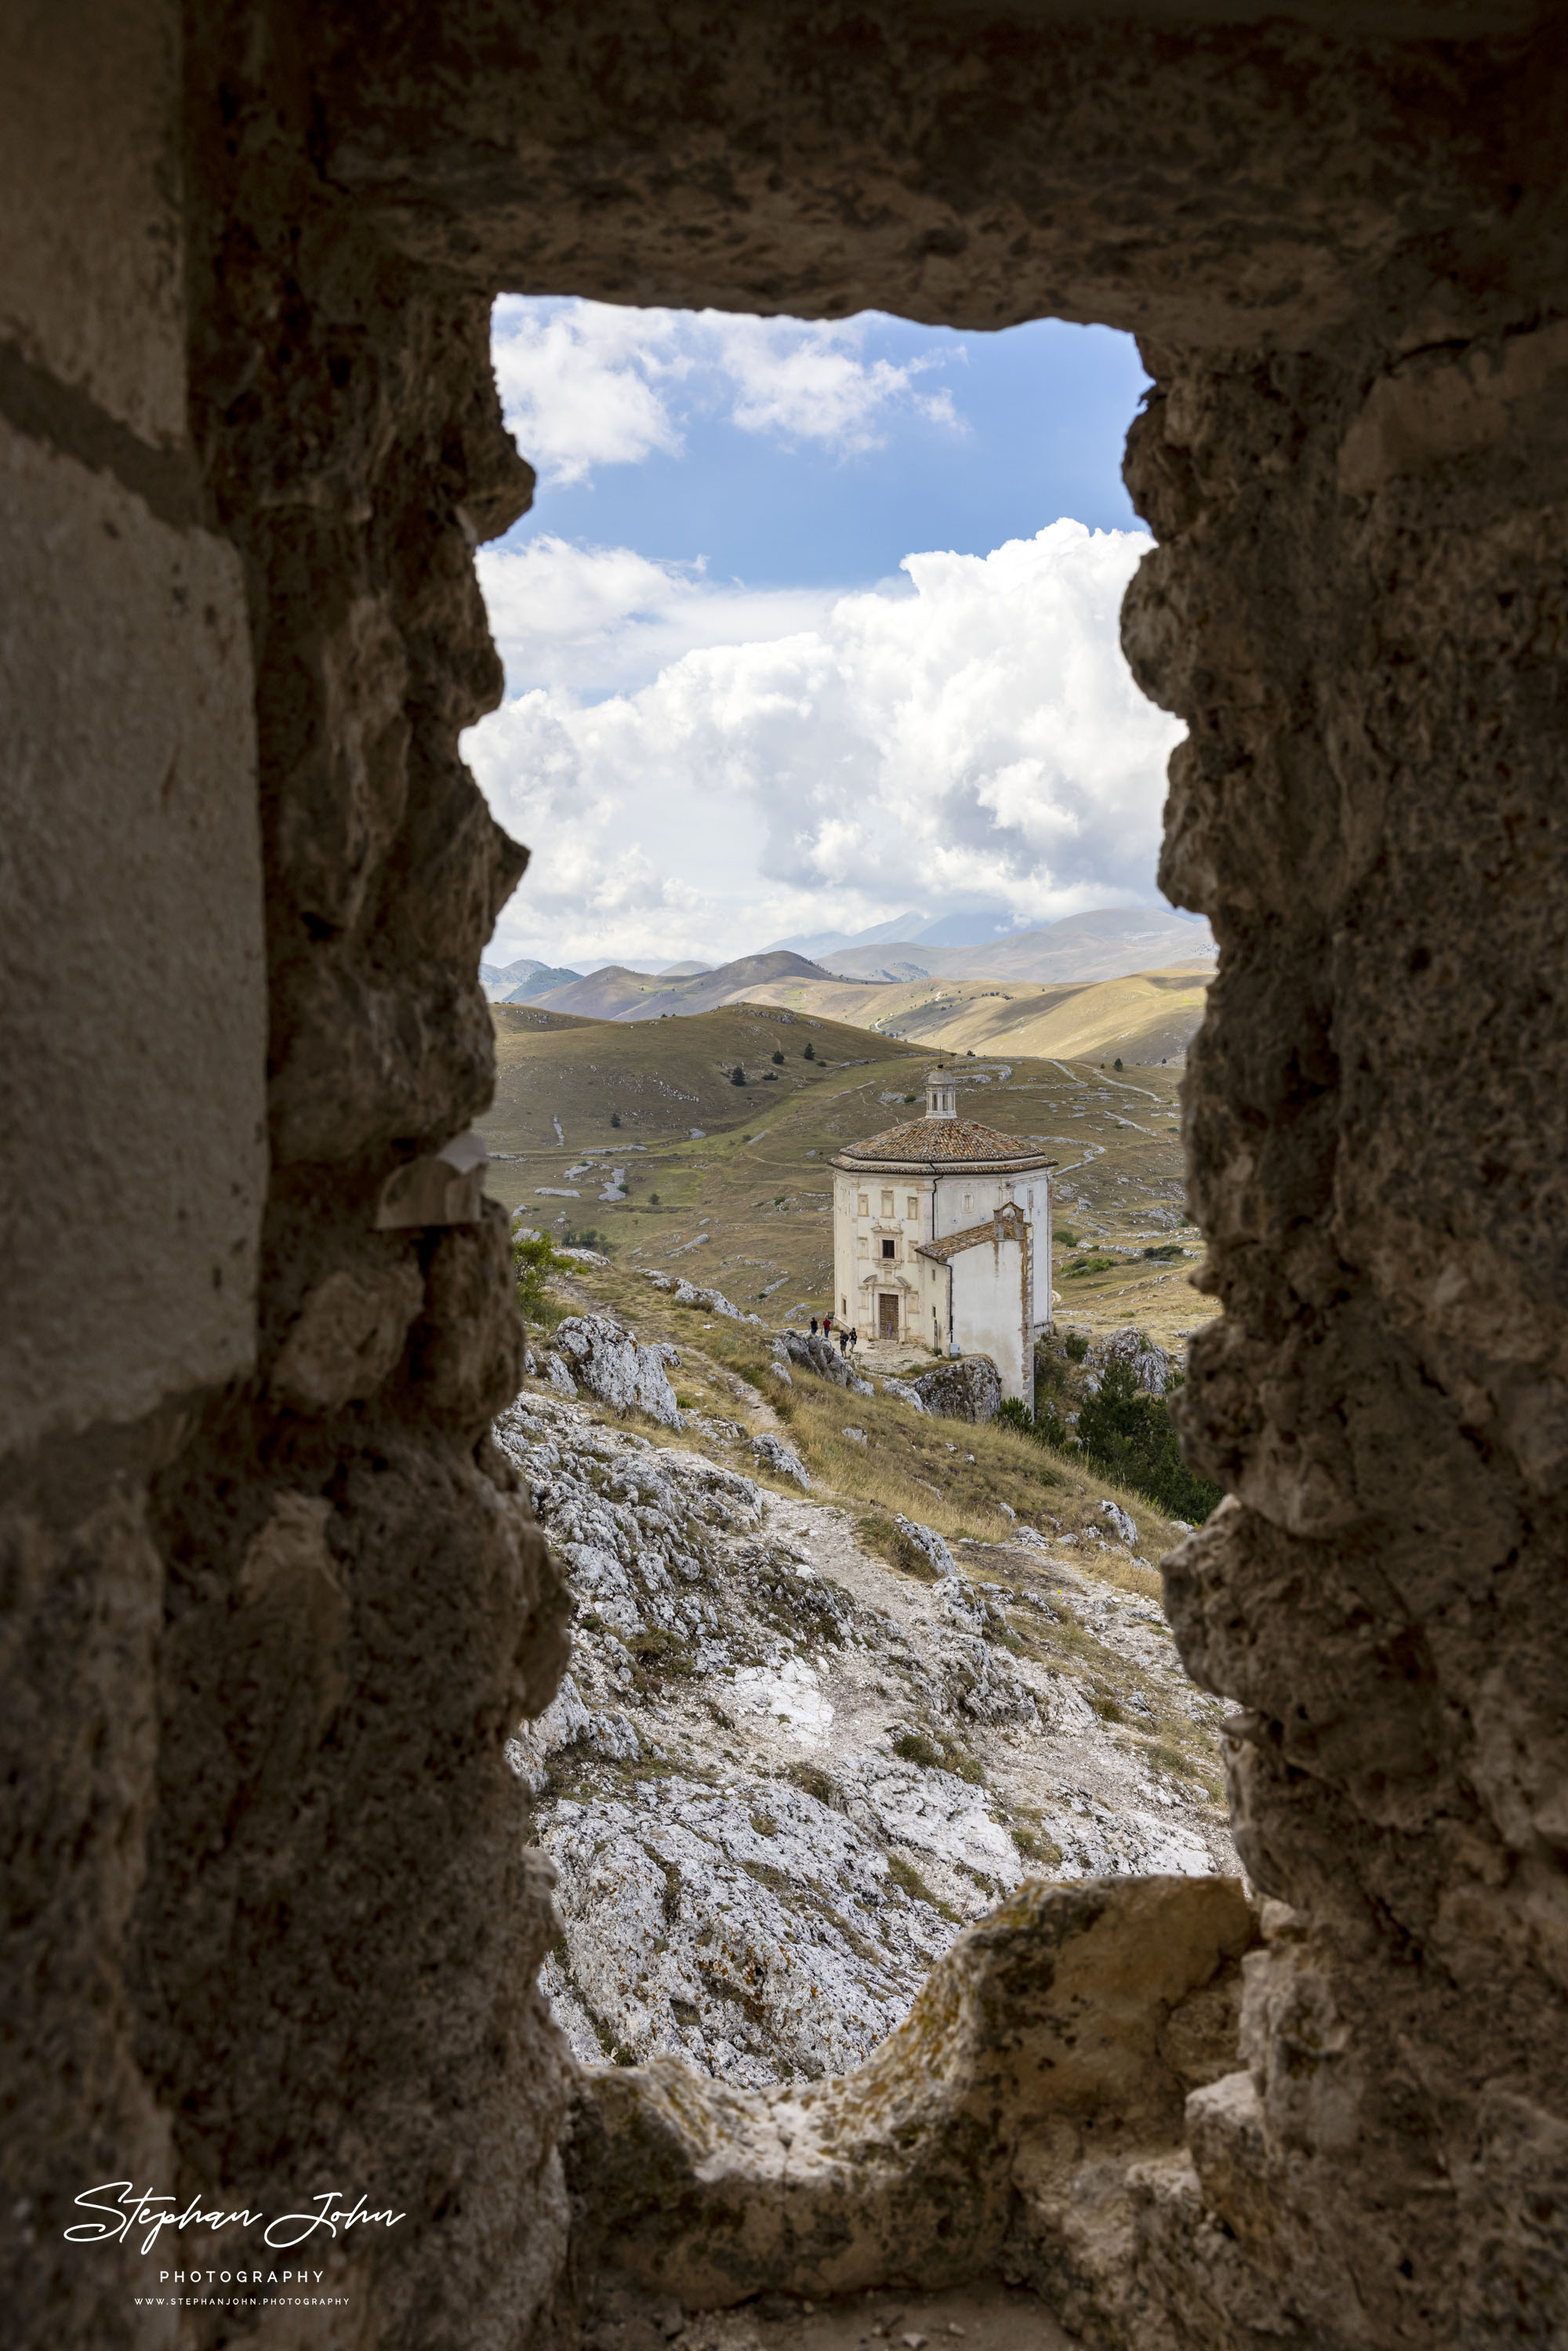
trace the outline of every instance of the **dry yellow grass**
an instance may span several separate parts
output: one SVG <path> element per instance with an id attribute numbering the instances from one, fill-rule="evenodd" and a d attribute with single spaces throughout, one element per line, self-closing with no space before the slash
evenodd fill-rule
<path id="1" fill-rule="evenodd" d="M 976 1426 L 917 1414 L 895 1398 L 857 1395 L 798 1369 L 788 1387 L 770 1372 L 767 1332 L 671 1303 L 669 1297 L 613 1265 L 589 1269 L 558 1285 L 564 1303 L 611 1306 L 647 1339 L 673 1341 L 682 1359 L 673 1379 L 683 1405 L 705 1416 L 736 1421 L 748 1435 L 776 1416 L 812 1478 L 812 1499 L 838 1504 L 861 1520 L 867 1538 L 892 1558 L 892 1521 L 901 1515 L 931 1528 L 948 1541 L 1005 1542 L 1021 1521 L 1049 1535 L 1074 1534 L 1104 1520 L 1098 1505 L 1112 1499 L 1135 1521 L 1139 1539 L 1136 1553 L 1117 1541 L 1085 1541 L 1074 1562 L 1098 1580 L 1158 1600 L 1162 1583 L 1154 1562 L 1179 1536 L 1145 1497 L 1108 1482 L 1002 1422 Z M 703 1431 L 689 1431 L 658 1440 L 706 1452 L 716 1448 Z M 747 1471 L 782 1493 L 800 1489 L 758 1468 L 747 1454 Z M 863 1447 L 842 1435 L 847 1426 L 864 1432 Z"/>

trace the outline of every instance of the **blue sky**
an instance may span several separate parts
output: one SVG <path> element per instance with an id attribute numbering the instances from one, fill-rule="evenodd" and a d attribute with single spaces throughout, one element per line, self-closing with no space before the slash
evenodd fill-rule
<path id="1" fill-rule="evenodd" d="M 1147 544 L 1120 483 L 1121 447 L 1146 381 L 1129 337 L 1048 320 L 989 336 L 927 329 L 876 315 L 829 325 L 505 298 L 496 308 L 494 351 L 505 413 L 540 478 L 534 508 L 479 564 L 507 672 L 507 704 L 469 735 L 465 747 L 500 820 L 535 852 L 530 872 L 498 925 L 493 957 L 535 953 L 574 964 L 726 957 L 793 931 L 860 928 L 916 905 L 934 917 L 971 909 L 1015 927 L 1103 904 L 1159 904 L 1152 881 L 1166 758 L 1179 731 L 1134 690 L 1115 639 L 1120 594 Z"/>
<path id="2" fill-rule="evenodd" d="M 543 475 L 532 512 L 517 527 L 510 544 L 542 530 L 573 540 L 626 545 L 664 562 L 706 562 L 709 576 L 764 585 L 862 587 L 890 577 L 912 549 L 942 549 L 983 555 L 1066 515 L 1099 529 L 1139 528 L 1120 475 L 1124 434 L 1147 381 L 1130 336 L 1049 319 L 991 335 L 957 334 L 871 313 L 856 322 L 860 368 L 908 371 L 908 390 L 891 388 L 861 421 L 862 446 L 800 431 L 798 413 L 748 427 L 736 422 L 733 381 L 711 363 L 669 383 L 664 402 L 682 445 L 653 449 L 640 461 L 598 465 L 573 481 Z M 568 306 L 540 303 L 528 308 L 547 317 Z"/>

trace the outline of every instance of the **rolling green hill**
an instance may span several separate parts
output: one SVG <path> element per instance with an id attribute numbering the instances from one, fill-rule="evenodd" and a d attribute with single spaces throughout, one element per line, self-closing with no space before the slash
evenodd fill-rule
<path id="1" fill-rule="evenodd" d="M 918 1114 L 930 1052 L 873 1033 L 768 1007 L 746 1006 L 650 1023 L 570 1021 L 527 1008 L 494 1007 L 499 1068 L 496 1105 L 481 1125 L 491 1148 L 490 1193 L 555 1234 L 594 1228 L 626 1269 L 668 1267 L 778 1323 L 824 1307 L 831 1273 L 831 1158 L 844 1144 Z M 1167 1346 L 1217 1310 L 1186 1284 L 1201 1251 L 1186 1217 L 1177 1125 L 1178 1068 L 1103 1070 L 1091 1061 L 987 1058 L 961 1065 L 959 1114 L 1048 1143 L 1057 1162 L 1059 1319 L 1090 1331 L 1134 1320 Z M 625 1199 L 602 1198 L 613 1168 L 624 1169 Z M 748 1083 L 731 1082 L 738 1063 Z"/>

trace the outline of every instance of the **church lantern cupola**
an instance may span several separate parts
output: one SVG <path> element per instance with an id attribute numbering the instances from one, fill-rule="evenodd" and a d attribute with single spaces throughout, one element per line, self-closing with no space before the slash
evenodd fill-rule
<path id="1" fill-rule="evenodd" d="M 951 1119 L 956 1117 L 956 1086 L 951 1073 L 942 1067 L 927 1071 L 925 1117 L 929 1119 Z"/>

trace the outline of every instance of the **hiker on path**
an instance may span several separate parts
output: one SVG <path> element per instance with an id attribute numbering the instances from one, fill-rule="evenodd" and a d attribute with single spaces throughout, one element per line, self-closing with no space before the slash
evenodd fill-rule
<path id="1" fill-rule="evenodd" d="M 858 1346 L 858 1328 L 852 1325 L 849 1334 L 849 1345 L 852 1354 Z"/>
<path id="2" fill-rule="evenodd" d="M 818 1334 L 819 1325 L 818 1318 L 814 1315 L 810 1318 L 810 1333 L 814 1336 Z"/>
<path id="3" fill-rule="evenodd" d="M 841 1328 L 838 1335 L 841 1358 L 847 1357 L 849 1340 L 847 1332 Z"/>

